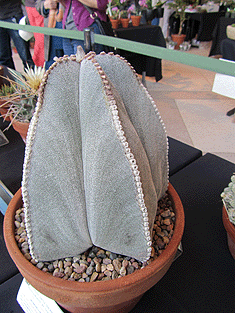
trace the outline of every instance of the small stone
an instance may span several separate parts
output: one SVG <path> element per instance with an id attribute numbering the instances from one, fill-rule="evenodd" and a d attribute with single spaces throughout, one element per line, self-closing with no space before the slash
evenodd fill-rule
<path id="1" fill-rule="evenodd" d="M 65 267 L 64 266 L 63 261 L 59 261 L 58 263 L 58 267 L 61 268 Z"/>
<path id="2" fill-rule="evenodd" d="M 135 268 L 131 265 L 126 268 L 127 272 L 128 275 L 133 273 L 135 270 Z"/>
<path id="3" fill-rule="evenodd" d="M 80 265 L 82 266 L 78 265 L 77 267 L 77 263 L 74 263 L 72 266 L 74 267 L 74 271 L 79 274 L 84 273 L 86 270 L 86 266 L 84 265 Z M 73 265 L 76 264 L 76 266 Z"/>
<path id="4" fill-rule="evenodd" d="M 105 276 L 107 276 L 111 277 L 112 274 L 111 271 L 107 270 L 105 270 L 104 273 Z"/>
<path id="5" fill-rule="evenodd" d="M 85 282 L 85 279 L 81 278 L 77 281 L 80 282 Z"/>
<path id="6" fill-rule="evenodd" d="M 171 216 L 171 212 L 168 208 L 167 210 L 163 211 L 161 214 L 162 217 L 165 218 Z"/>
<path id="7" fill-rule="evenodd" d="M 94 269 L 92 269 L 94 268 L 90 266 L 86 269 L 86 273 L 88 276 L 92 275 Z"/>
<path id="8" fill-rule="evenodd" d="M 170 219 L 165 219 L 163 223 L 165 224 L 163 225 L 167 225 L 167 226 L 171 224 L 171 223 Z"/>
<path id="9" fill-rule="evenodd" d="M 32 260 L 30 262 L 34 265 L 35 265 L 39 262 L 34 259 L 30 259 Z M 53 269 L 54 269 L 54 268 L 53 267 Z"/>
<path id="10" fill-rule="evenodd" d="M 164 238 L 163 236 L 163 242 L 166 244 L 168 244 L 170 240 L 169 239 L 169 238 L 165 236 Z"/>
<path id="11" fill-rule="evenodd" d="M 60 272 L 58 268 L 56 268 L 53 273 L 53 276 L 56 277 L 60 278 L 64 277 L 64 273 Z"/>
<path id="12" fill-rule="evenodd" d="M 114 279 L 118 278 L 118 273 L 114 270 L 112 273 L 112 279 Z"/>
<path id="13" fill-rule="evenodd" d="M 129 261 L 126 259 L 124 259 L 122 263 L 122 267 L 127 268 L 128 264 L 129 266 Z"/>
<path id="14" fill-rule="evenodd" d="M 96 273 L 97 271 L 98 273 L 101 272 L 101 267 L 100 263 L 97 263 L 95 266 Z"/>
<path id="15" fill-rule="evenodd" d="M 31 256 L 29 253 L 25 253 L 24 256 L 27 260 L 31 260 L 32 257 Z"/>
<path id="16" fill-rule="evenodd" d="M 107 269 L 107 265 L 105 264 L 101 264 L 101 272 L 103 272 Z"/>
<path id="17" fill-rule="evenodd" d="M 104 273 L 99 273 L 97 280 L 100 280 L 105 276 Z"/>
<path id="18" fill-rule="evenodd" d="M 89 256 L 91 258 L 95 258 L 96 254 L 95 255 L 94 251 L 90 251 Z"/>
<path id="19" fill-rule="evenodd" d="M 126 274 L 126 268 L 125 267 L 121 267 L 120 271 L 120 275 L 123 276 L 127 275 Z"/>
<path id="20" fill-rule="evenodd" d="M 113 253 L 110 253 L 109 257 L 112 261 L 113 260 L 117 258 L 117 254 Z"/>
<path id="21" fill-rule="evenodd" d="M 64 264 L 64 268 L 69 267 L 73 264 L 69 261 L 65 261 Z"/>
<path id="22" fill-rule="evenodd" d="M 111 264 L 112 261 L 110 260 L 112 259 L 106 258 L 103 259 L 103 264 L 107 264 L 105 265 L 110 264 Z"/>
<path id="23" fill-rule="evenodd" d="M 86 279 L 88 276 L 86 273 L 82 273 L 82 278 Z"/>
<path id="24" fill-rule="evenodd" d="M 47 268 L 48 268 L 49 272 L 53 272 L 54 268 L 52 264 L 49 264 Z"/>
<path id="25" fill-rule="evenodd" d="M 135 261 L 134 263 L 133 261 L 131 265 L 136 269 L 140 268 L 139 267 L 137 262 Z"/>
<path id="26" fill-rule="evenodd" d="M 22 225 L 21 224 L 20 222 L 16 220 L 15 223 L 16 228 L 18 228 Z"/>
<path id="27" fill-rule="evenodd" d="M 96 280 L 98 276 L 98 273 L 97 272 L 93 272 L 90 279 L 91 282 Z"/>
<path id="28" fill-rule="evenodd" d="M 40 263 L 37 263 L 36 267 L 40 269 L 42 269 L 44 267 L 44 263 L 42 262 L 38 262 Z"/>
<path id="29" fill-rule="evenodd" d="M 118 272 L 116 273 L 120 273 L 121 266 L 121 262 L 117 259 L 114 259 L 113 261 L 114 269 Z"/>
<path id="30" fill-rule="evenodd" d="M 20 235 L 24 232 L 24 228 L 22 227 L 20 227 L 18 228 L 16 233 L 19 235 Z"/>
<path id="31" fill-rule="evenodd" d="M 113 264 L 108 264 L 107 266 L 107 270 L 112 271 L 114 270 L 114 268 Z"/>
<path id="32" fill-rule="evenodd" d="M 65 274 L 70 276 L 71 275 L 73 271 L 71 267 L 66 267 L 64 271 Z"/>

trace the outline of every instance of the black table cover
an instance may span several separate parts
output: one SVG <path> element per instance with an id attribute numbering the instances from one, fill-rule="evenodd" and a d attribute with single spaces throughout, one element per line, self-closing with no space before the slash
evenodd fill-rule
<path id="1" fill-rule="evenodd" d="M 227 38 L 225 39 L 223 39 L 221 43 L 221 52 L 223 59 L 225 59 L 235 61 L 235 40 L 234 40 Z"/>
<path id="2" fill-rule="evenodd" d="M 134 41 L 153 45 L 162 47 L 166 47 L 166 43 L 164 37 L 162 33 L 161 27 L 157 26 L 145 25 L 144 26 L 121 28 L 115 30 L 116 36 L 120 38 Z M 161 59 L 150 57 L 143 55 L 129 52 L 124 50 L 120 50 L 120 54 L 128 60 L 134 68 L 138 74 L 143 74 L 141 73 L 146 72 L 146 76 L 153 77 L 158 81 L 162 78 L 162 72 Z"/>
<path id="3" fill-rule="evenodd" d="M 13 194 L 19 189 L 21 185 L 22 175 L 23 163 L 24 157 L 25 145 L 20 135 L 14 130 L 12 126 L 7 130 L 3 132 L 9 141 L 9 143 L 5 145 L 0 147 L 0 179 L 7 187 Z M 9 124 L 9 122 L 3 122 L 3 118 L 0 118 L 0 129 L 5 130 Z"/>
<path id="4" fill-rule="evenodd" d="M 232 257 L 228 249 L 226 232 L 222 223 L 222 203 L 220 195 L 229 182 L 231 177 L 235 170 L 235 164 L 231 163 L 212 154 L 206 154 L 177 173 L 170 178 L 171 183 L 175 188 L 179 195 L 183 204 L 185 213 L 185 229 L 182 241 L 183 252 L 181 256 L 173 262 L 169 270 L 160 282 L 159 282 L 144 295 L 140 302 L 131 312 L 136 313 L 144 312 L 153 313 L 157 312 L 162 313 L 168 312 L 172 313 L 213 313 L 218 312 L 222 313 L 235 312 L 235 303 L 234 299 L 235 291 L 235 261 Z"/>
<path id="5" fill-rule="evenodd" d="M 209 56 L 220 55 L 222 55 L 221 48 L 221 42 L 226 38 L 227 38 L 226 32 L 226 28 L 227 26 L 232 24 L 235 23 L 235 18 L 220 17 L 217 22 L 213 31 L 212 38 L 212 45 L 210 51 Z"/>

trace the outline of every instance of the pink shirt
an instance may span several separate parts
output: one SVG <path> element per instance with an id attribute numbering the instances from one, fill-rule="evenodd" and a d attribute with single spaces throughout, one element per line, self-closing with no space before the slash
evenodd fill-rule
<path id="1" fill-rule="evenodd" d="M 79 31 L 81 31 L 85 28 L 90 26 L 94 21 L 90 16 L 89 12 L 85 8 L 82 3 L 77 0 L 72 0 L 72 6 L 73 18 L 76 26 Z M 99 9 L 94 9 L 94 10 L 100 18 L 101 20 L 106 21 L 106 11 L 108 0 L 97 0 L 98 8 Z M 66 6 L 63 18 L 63 28 L 65 27 L 65 23 L 68 13 L 70 5 L 70 0 L 65 0 L 64 2 Z"/>

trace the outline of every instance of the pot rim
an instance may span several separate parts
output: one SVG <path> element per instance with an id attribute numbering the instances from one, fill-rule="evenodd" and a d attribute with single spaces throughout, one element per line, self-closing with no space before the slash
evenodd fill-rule
<path id="1" fill-rule="evenodd" d="M 133 273 L 113 280 L 105 281 L 84 282 L 80 283 L 76 281 L 67 281 L 43 272 L 27 260 L 21 252 L 16 242 L 14 232 L 14 213 L 22 204 L 21 187 L 16 193 L 10 202 L 4 218 L 4 223 L 3 228 L 5 241 L 8 251 L 16 265 L 20 262 L 20 267 L 25 269 L 23 270 L 19 269 L 23 277 L 24 275 L 24 271 L 32 277 L 32 279 L 36 279 L 41 283 L 51 286 L 52 285 L 57 289 L 57 283 L 60 281 L 59 289 L 63 288 L 65 290 L 69 291 L 76 290 L 80 292 L 94 292 L 94 287 L 97 294 L 103 292 L 108 293 L 119 288 L 129 288 L 137 282 L 143 283 L 151 277 L 155 272 L 160 270 L 164 267 L 166 263 L 171 261 L 174 257 L 183 236 L 185 220 L 182 203 L 174 187 L 169 183 L 168 189 L 170 197 L 174 200 L 174 209 L 177 208 L 176 215 L 176 219 L 174 233 L 167 247 L 161 255 L 144 268 Z"/>
<path id="2" fill-rule="evenodd" d="M 235 226 L 234 224 L 230 222 L 225 206 L 223 204 L 222 213 L 222 217 L 224 226 L 229 235 L 234 242 L 235 240 Z"/>

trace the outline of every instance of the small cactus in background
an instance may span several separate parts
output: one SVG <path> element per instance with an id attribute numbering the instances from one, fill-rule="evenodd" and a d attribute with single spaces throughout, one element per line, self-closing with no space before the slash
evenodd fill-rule
<path id="1" fill-rule="evenodd" d="M 15 92 L 15 88 L 14 87 L 10 85 L 11 86 L 4 84 L 1 86 L 0 93 L 0 97 L 5 97 L 10 95 L 14 93 Z"/>
<path id="2" fill-rule="evenodd" d="M 165 128 L 155 104 L 129 63 L 118 55 L 101 53 L 99 56 L 92 52 L 86 55 L 80 49 L 77 55 L 58 59 L 46 73 L 40 88 L 37 106 L 29 128 L 26 144 L 26 150 L 23 173 L 22 192 L 25 209 L 25 221 L 31 255 L 37 260 L 48 261 L 80 254 L 94 245 L 113 252 L 132 257 L 144 263 L 150 258 L 153 223 L 156 215 L 158 200 L 164 196 L 168 186 L 168 146 Z"/>
<path id="3" fill-rule="evenodd" d="M 235 173 L 231 178 L 231 182 L 227 185 L 229 186 L 225 188 L 221 195 L 222 199 L 223 199 L 224 205 L 228 214 L 228 215 L 230 222 L 234 224 L 235 226 Z"/>

